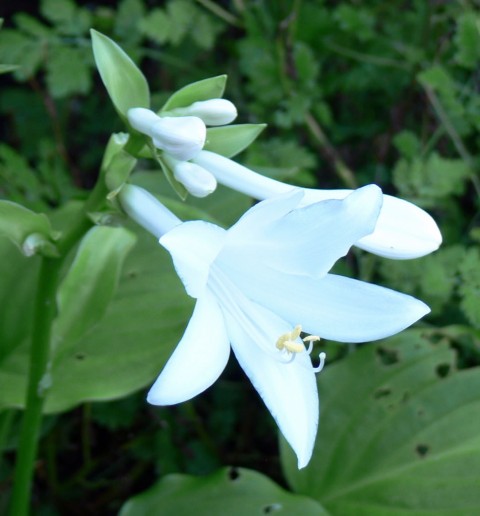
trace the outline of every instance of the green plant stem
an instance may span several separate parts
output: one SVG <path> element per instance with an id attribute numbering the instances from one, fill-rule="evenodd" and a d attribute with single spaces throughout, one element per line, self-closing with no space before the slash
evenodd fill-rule
<path id="1" fill-rule="evenodd" d="M 92 225 L 88 215 L 88 211 L 94 211 L 103 201 L 107 192 L 103 181 L 99 180 L 85 204 L 84 214 L 76 220 L 65 233 L 57 245 L 61 258 L 42 257 L 35 301 L 32 339 L 31 343 L 26 403 L 22 424 L 11 499 L 10 512 L 11 516 L 24 516 L 28 514 L 29 510 L 31 487 L 34 472 L 43 407 L 51 382 L 49 369 L 51 360 L 50 340 L 52 323 L 56 315 L 56 293 L 64 260 L 72 248 Z"/>
<path id="2" fill-rule="evenodd" d="M 44 257 L 41 265 L 35 302 L 34 323 L 34 329 L 31 344 L 26 406 L 20 434 L 19 449 L 15 471 L 10 512 L 12 516 L 23 516 L 28 514 L 31 486 L 38 443 L 38 438 L 41 422 L 43 406 L 49 383 L 48 375 L 51 325 L 54 318 L 56 309 L 55 296 L 59 273 L 58 260 Z"/>
<path id="3" fill-rule="evenodd" d="M 229 24 L 236 27 L 240 27 L 241 25 L 237 17 L 235 16 L 212 0 L 197 0 L 198 3 L 215 15 Z"/>

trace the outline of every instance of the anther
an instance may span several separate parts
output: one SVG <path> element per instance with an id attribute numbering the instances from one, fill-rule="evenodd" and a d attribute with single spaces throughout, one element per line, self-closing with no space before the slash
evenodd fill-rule
<path id="1" fill-rule="evenodd" d="M 318 373 L 321 372 L 325 364 L 326 356 L 325 352 L 321 352 L 319 355 L 320 362 L 318 366 L 313 368 L 314 373 Z"/>
<path id="2" fill-rule="evenodd" d="M 304 350 L 304 346 L 294 341 L 301 335 L 302 327 L 298 324 L 293 330 L 282 335 L 277 339 L 276 345 L 277 349 L 281 351 L 285 349 L 292 353 L 296 353 L 300 352 Z"/>
<path id="3" fill-rule="evenodd" d="M 317 342 L 321 340 L 319 336 L 314 335 L 310 335 L 302 339 L 306 344 L 308 341 L 308 347 L 306 350 L 307 353 L 310 354 L 313 348 L 314 341 L 315 342 Z"/>

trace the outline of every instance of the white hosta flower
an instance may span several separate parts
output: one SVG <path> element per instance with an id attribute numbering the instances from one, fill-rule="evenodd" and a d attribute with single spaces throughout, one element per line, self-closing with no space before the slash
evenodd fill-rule
<path id="1" fill-rule="evenodd" d="M 374 232 L 355 243 L 356 246 L 381 256 L 394 259 L 406 259 L 417 258 L 428 254 L 438 249 L 442 241 L 442 237 L 437 225 L 431 216 L 422 209 L 407 201 L 384 194 L 382 208 Z M 295 187 L 258 174 L 247 168 L 229 159 L 208 151 L 202 151 L 194 158 L 194 162 L 211 172 L 220 183 L 234 189 L 258 199 L 265 199 L 290 191 Z M 308 204 L 328 199 L 343 199 L 353 192 L 347 189 L 335 190 L 302 189 L 305 194 L 302 204 Z"/>
<path id="2" fill-rule="evenodd" d="M 204 101 L 197 101 L 187 107 L 176 108 L 166 113 L 169 116 L 195 116 L 201 118 L 206 125 L 215 126 L 225 125 L 234 121 L 237 116 L 237 109 L 233 103 L 225 99 L 212 99 Z"/>
<path id="3" fill-rule="evenodd" d="M 200 118 L 192 116 L 176 117 L 161 117 L 157 115 L 152 111 L 144 108 L 131 108 L 127 114 L 129 122 L 133 128 L 152 138 L 153 144 L 157 147 L 177 160 L 184 161 L 191 159 L 199 153 L 205 144 L 206 134 L 206 127 L 204 122 Z"/>
<path id="4" fill-rule="evenodd" d="M 171 168 L 172 168 L 175 179 L 184 185 L 187 191 L 193 196 L 201 198 L 207 196 L 215 191 L 217 184 L 215 177 L 210 172 L 196 164 L 186 161 L 180 161 L 170 158 L 165 159 Z"/>
<path id="5" fill-rule="evenodd" d="M 300 208 L 304 194 L 299 190 L 264 201 L 253 207 L 229 230 L 201 221 L 178 223 L 178 219 L 167 223 L 173 228 L 160 238 L 160 243 L 170 252 L 177 272 L 189 295 L 197 299 L 193 314 L 182 339 L 147 396 L 149 402 L 158 405 L 176 404 L 189 399 L 207 389 L 220 375 L 227 363 L 231 346 L 240 364 L 254 385 L 297 455 L 299 468 L 306 466 L 311 456 L 317 429 L 319 408 L 315 374 L 321 367 L 315 369 L 299 335 L 301 331 L 344 342 L 360 342 L 383 338 L 400 331 L 430 311 L 425 304 L 409 296 L 371 284 L 331 274 L 329 270 L 338 258 L 345 255 L 352 244 L 373 231 L 382 204 L 382 194 L 378 187 L 371 185 L 354 192 L 343 200 L 329 200 Z M 128 212 L 140 223 L 153 220 L 145 226 L 157 236 L 165 229 L 163 208 L 141 202 L 141 189 L 127 186 L 119 194 L 120 203 L 129 205 Z M 136 190 L 135 204 L 129 201 L 131 187 Z"/>

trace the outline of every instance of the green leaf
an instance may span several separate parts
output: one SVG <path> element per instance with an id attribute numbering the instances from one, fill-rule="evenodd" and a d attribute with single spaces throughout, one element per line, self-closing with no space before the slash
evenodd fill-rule
<path id="1" fill-rule="evenodd" d="M 47 73 L 46 77 L 48 88 L 53 97 L 61 98 L 77 94 L 85 94 L 89 92 L 91 87 L 91 78 L 90 67 L 87 61 L 84 49 L 73 48 L 61 45 L 52 47 L 49 53 L 49 58 L 46 63 Z"/>
<path id="2" fill-rule="evenodd" d="M 20 66 L 16 65 L 0 64 L 0 74 L 8 73 L 17 69 Z"/>
<path id="3" fill-rule="evenodd" d="M 137 107 L 143 107 L 148 108 L 150 105 L 150 96 L 147 82 L 141 71 L 124 51 L 114 42 L 104 35 L 92 29 L 91 33 L 93 49 L 96 64 L 105 86 L 116 109 L 125 120 L 127 112 L 130 108 Z"/>
<path id="4" fill-rule="evenodd" d="M 45 214 L 38 214 L 18 204 L 4 200 L 0 200 L 0 234 L 8 238 L 28 257 L 36 251 L 31 248 L 32 244 L 38 244 L 47 246 L 47 250 L 54 251 L 53 244 L 48 244 L 49 240 L 57 239 L 58 235 L 53 231 L 49 220 Z M 34 236 L 35 242 L 28 243 L 31 236 Z"/>
<path id="5" fill-rule="evenodd" d="M 42 0 L 41 5 L 41 13 L 54 24 L 60 33 L 72 35 L 83 35 L 88 29 L 92 25 L 90 12 L 86 9 L 78 8 L 73 0 Z"/>
<path id="6" fill-rule="evenodd" d="M 102 319 L 78 340 L 64 341 L 53 357 L 50 374 L 52 382 L 44 410 L 49 413 L 67 410 L 86 400 L 109 400 L 123 397 L 150 384 L 162 369 L 181 337 L 192 311 L 193 301 L 187 295 L 174 270 L 169 254 L 161 248 L 155 238 L 132 224 L 131 228 L 138 236 L 137 243 L 127 257 L 120 273 L 118 288 Z M 37 264 L 17 256 L 15 250 L 8 241 L 0 239 L 0 271 L 3 279 L 0 283 L 0 299 L 3 303 L 0 320 L 0 406 L 21 408 L 24 404 L 28 364 L 28 350 L 31 326 L 32 300 L 36 282 Z M 77 217 L 82 204 L 67 204 L 51 218 L 60 227 L 59 221 L 70 221 Z"/>
<path id="7" fill-rule="evenodd" d="M 171 24 L 168 16 L 162 9 L 154 8 L 148 14 L 145 18 L 141 20 L 139 27 L 144 35 L 161 45 L 165 43 L 169 40 L 171 32 L 175 30 L 175 27 Z"/>
<path id="8" fill-rule="evenodd" d="M 52 347 L 59 350 L 64 342 L 76 342 L 96 324 L 102 319 L 115 292 L 118 282 L 121 268 L 126 256 L 135 242 L 135 235 L 125 229 L 98 226 L 91 229 L 82 240 L 79 247 L 74 260 L 57 291 L 57 299 L 58 315 L 53 324 L 52 337 Z"/>
<path id="9" fill-rule="evenodd" d="M 206 142 L 203 149 L 217 153 L 229 158 L 235 156 L 249 146 L 265 128 L 267 124 L 240 124 L 238 125 L 230 125 L 223 127 L 216 127 L 208 128 Z"/>
<path id="10" fill-rule="evenodd" d="M 462 280 L 460 284 L 460 293 L 462 297 L 461 307 L 471 324 L 476 328 L 480 328 L 480 253 L 479 249 L 475 247 L 468 250 L 459 268 Z"/>
<path id="11" fill-rule="evenodd" d="M 454 195 L 459 195 L 464 192 L 466 180 L 470 177 L 470 169 L 467 163 L 460 159 L 451 159 L 442 157 L 436 152 L 432 152 L 428 159 L 414 158 L 411 162 L 405 159 L 398 160 L 393 172 L 393 180 L 402 195 L 422 204 L 424 207 L 435 206 L 435 200 Z"/>
<path id="12" fill-rule="evenodd" d="M 105 182 L 108 190 L 112 193 L 117 193 L 118 191 L 128 179 L 137 162 L 137 160 L 130 154 L 123 150 L 123 146 L 125 143 L 122 139 L 121 135 L 112 135 L 106 150 L 104 161 L 102 164 L 102 171 L 105 175 Z M 111 156 L 107 154 L 111 152 Z"/>
<path id="13" fill-rule="evenodd" d="M 150 489 L 126 502 L 120 511 L 119 516 L 152 516 L 160 514 L 180 516 L 192 516 L 193 507 L 196 516 L 238 516 L 267 514 L 284 515 L 320 516 L 328 514 L 318 503 L 305 497 L 288 493 L 262 474 L 242 468 L 224 468 L 208 476 L 198 477 L 176 474 L 168 475 Z"/>
<path id="14" fill-rule="evenodd" d="M 457 31 L 455 39 L 457 50 L 456 59 L 458 63 L 466 68 L 474 70 L 477 67 L 480 60 L 480 17 L 478 13 L 472 12 L 466 12 L 458 17 L 457 24 Z"/>
<path id="15" fill-rule="evenodd" d="M 390 339 L 362 347 L 337 364 L 330 366 L 318 378 L 322 410 L 319 431 L 311 463 L 305 470 L 297 470 L 295 457 L 286 444 L 282 442 L 283 463 L 289 482 L 297 492 L 311 496 L 320 501 L 331 514 L 346 516 L 390 516 L 430 514 L 450 516 L 454 514 L 476 514 L 480 512 L 480 491 L 477 486 L 480 475 L 480 436 L 478 430 L 480 415 L 480 372 L 478 368 L 459 372 L 455 370 L 456 357 L 445 339 L 431 343 L 426 330 L 410 330 Z"/>
<path id="16" fill-rule="evenodd" d="M 421 150 L 421 143 L 418 138 L 416 134 L 411 131 L 405 130 L 395 135 L 393 142 L 398 151 L 402 154 L 401 155 L 407 158 L 412 159 L 419 155 Z"/>
<path id="17" fill-rule="evenodd" d="M 221 98 L 223 95 L 227 78 L 225 74 L 195 82 L 184 87 L 172 94 L 160 111 L 167 111 L 179 107 L 186 107 L 197 101 L 202 101 L 217 98 Z"/>
<path id="18" fill-rule="evenodd" d="M 13 74 L 16 79 L 23 81 L 34 75 L 44 59 L 44 46 L 39 44 L 37 40 L 29 37 L 13 29 L 3 29 L 0 34 L 0 61 L 5 61 L 19 66 Z"/>

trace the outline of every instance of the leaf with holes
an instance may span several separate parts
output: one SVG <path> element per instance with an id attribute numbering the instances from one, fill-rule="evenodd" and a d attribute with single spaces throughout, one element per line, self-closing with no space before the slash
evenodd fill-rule
<path id="1" fill-rule="evenodd" d="M 260 515 L 272 514 L 290 516 L 296 514 L 304 516 L 324 516 L 328 515 L 318 502 L 303 496 L 288 493 L 268 478 L 256 472 L 243 469 L 225 468 L 205 477 L 194 477 L 185 475 L 173 474 L 165 477 L 153 487 L 126 502 L 120 512 L 119 516 L 143 516 L 160 514 L 175 514 L 175 516 L 191 516 L 193 509 L 196 516 L 219 516 L 227 514 L 231 516 Z"/>
<path id="2" fill-rule="evenodd" d="M 298 471 L 295 458 L 286 444 L 282 442 L 283 465 L 290 484 L 296 492 L 314 497 L 334 516 L 391 516 L 412 514 L 461 515 L 480 514 L 480 370 L 456 371 L 454 354 L 445 339 L 433 344 L 422 331 L 410 330 L 388 340 L 366 346 L 326 370 L 318 379 L 322 408 L 319 431 L 312 460 L 306 469 Z"/>

